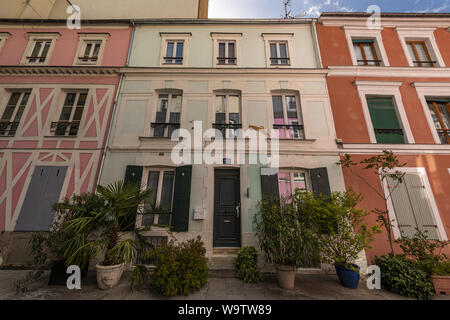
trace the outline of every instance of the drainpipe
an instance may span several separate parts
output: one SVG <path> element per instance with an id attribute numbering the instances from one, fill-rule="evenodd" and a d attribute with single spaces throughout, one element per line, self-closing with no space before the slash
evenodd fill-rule
<path id="1" fill-rule="evenodd" d="M 117 108 L 120 93 L 122 88 L 124 76 L 121 72 L 119 83 L 114 102 L 113 107 L 110 125 L 108 131 L 104 149 L 103 148 L 103 153 L 99 171 L 98 176 L 96 182 L 96 186 L 98 185 L 103 171 L 104 163 L 108 149 L 109 142 L 112 130 L 115 123 L 116 110 Z M 135 28 L 135 23 L 133 20 L 132 25 L 132 29 L 129 46 L 127 56 L 125 67 L 128 67 L 130 59 L 131 54 L 131 50 L 134 42 Z"/>
<path id="2" fill-rule="evenodd" d="M 317 61 L 319 62 L 319 68 L 323 68 L 322 60 L 321 57 L 320 48 L 317 35 L 316 25 L 317 19 L 312 19 L 311 24 L 312 35 L 314 44 L 315 44 L 315 49 Z"/>

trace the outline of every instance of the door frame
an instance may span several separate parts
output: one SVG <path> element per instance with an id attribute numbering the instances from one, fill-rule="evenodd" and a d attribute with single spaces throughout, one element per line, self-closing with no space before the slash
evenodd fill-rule
<path id="1" fill-rule="evenodd" d="M 240 167 L 214 167 L 214 187 L 213 210 L 213 238 L 212 236 L 213 244 L 213 248 L 240 248 L 242 245 L 242 211 L 241 186 L 241 180 L 240 182 L 241 172 Z M 237 178 L 238 183 L 236 192 L 238 193 L 238 197 L 240 205 L 239 226 L 238 225 L 237 235 L 238 245 L 230 247 L 222 246 L 217 246 L 216 239 L 217 228 L 216 209 L 216 185 L 217 173 L 218 171 L 225 172 L 227 171 L 230 172 L 234 171 L 237 175 L 238 179 Z"/>

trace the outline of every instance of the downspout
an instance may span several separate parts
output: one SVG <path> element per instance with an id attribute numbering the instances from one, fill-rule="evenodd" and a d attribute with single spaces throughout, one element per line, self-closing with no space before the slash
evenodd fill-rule
<path id="1" fill-rule="evenodd" d="M 112 130 L 115 125 L 115 121 L 116 111 L 120 94 L 124 80 L 124 75 L 125 74 L 121 73 L 119 83 L 114 102 L 113 107 L 112 113 L 111 120 L 108 131 L 104 149 L 103 150 L 102 160 L 101 160 L 99 172 L 96 183 L 96 187 L 99 184 L 102 174 L 105 160 L 111 135 Z M 135 23 L 133 20 L 132 25 L 132 29 L 129 46 L 126 61 L 125 67 L 128 67 L 130 59 L 132 46 L 133 46 L 135 33 Z"/>
<path id="2" fill-rule="evenodd" d="M 319 68 L 323 68 L 322 60 L 321 57 L 320 48 L 317 35 L 316 25 L 317 19 L 312 19 L 311 23 L 313 40 L 315 47 L 316 57 L 319 64 Z"/>

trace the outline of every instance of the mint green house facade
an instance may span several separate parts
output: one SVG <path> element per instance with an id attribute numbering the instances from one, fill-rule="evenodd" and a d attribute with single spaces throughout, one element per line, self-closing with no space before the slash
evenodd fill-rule
<path id="1" fill-rule="evenodd" d="M 287 195 L 297 188 L 326 193 L 345 190 L 341 168 L 337 165 L 339 154 L 326 83 L 326 70 L 322 69 L 313 21 L 306 19 L 289 20 L 157 20 L 136 22 L 129 59 L 129 65 L 121 70 L 123 77 L 108 141 L 108 146 L 99 181 L 104 184 L 123 179 L 141 183 L 143 188 L 151 187 L 154 191 L 151 202 L 166 208 L 171 214 L 136 216 L 136 225 L 155 224 L 147 234 L 156 242 L 167 237 L 167 225 L 171 225 L 176 238 L 180 240 L 201 236 L 211 258 L 242 246 L 257 244 L 252 221 L 263 194 Z M 213 152 L 216 160 L 213 164 L 205 160 L 204 155 L 209 146 L 218 141 L 217 136 L 209 139 L 202 134 L 213 128 L 226 135 L 231 146 L 241 150 L 241 163 L 235 154 Z M 268 156 L 259 154 L 257 163 L 250 161 L 256 156 L 249 139 L 245 139 L 239 129 L 247 133 L 258 133 L 273 129 L 280 137 L 278 145 L 273 144 L 274 135 L 264 140 L 270 150 Z M 179 146 L 181 139 L 171 139 L 171 134 L 179 128 L 192 135 L 190 163 L 179 163 L 173 159 L 173 150 Z M 278 147 L 278 165 L 271 169 L 264 159 L 273 159 Z M 194 142 L 196 136 L 200 142 Z"/>

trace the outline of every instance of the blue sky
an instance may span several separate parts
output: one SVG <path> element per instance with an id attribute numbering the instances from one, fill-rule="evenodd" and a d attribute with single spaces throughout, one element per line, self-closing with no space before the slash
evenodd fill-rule
<path id="1" fill-rule="evenodd" d="M 297 14 L 303 12 L 307 13 L 306 17 L 318 17 L 322 11 L 338 11 L 349 12 L 354 11 L 365 12 L 370 5 L 378 5 L 383 12 L 424 12 L 431 13 L 450 12 L 450 0 L 291 0 L 292 4 L 292 13 Z M 283 11 L 283 0 L 209 0 L 210 4 L 209 14 L 210 18 L 280 18 Z"/>

